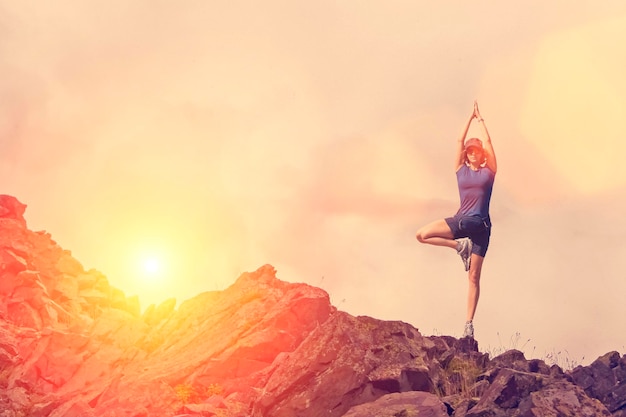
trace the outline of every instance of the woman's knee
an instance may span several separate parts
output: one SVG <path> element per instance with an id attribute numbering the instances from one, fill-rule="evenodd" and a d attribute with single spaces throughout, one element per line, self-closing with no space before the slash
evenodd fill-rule
<path id="1" fill-rule="evenodd" d="M 483 259 L 481 256 L 472 255 L 472 260 L 470 269 L 468 275 L 469 281 L 471 285 L 479 286 L 480 282 Z"/>
<path id="2" fill-rule="evenodd" d="M 480 271 L 472 270 L 470 269 L 468 276 L 469 282 L 472 285 L 479 286 L 480 282 Z"/>
<path id="3" fill-rule="evenodd" d="M 418 230 L 416 234 L 416 239 L 421 243 L 426 243 L 426 241 L 429 237 L 433 237 L 429 234 L 427 229 L 426 228 L 422 228 Z"/>

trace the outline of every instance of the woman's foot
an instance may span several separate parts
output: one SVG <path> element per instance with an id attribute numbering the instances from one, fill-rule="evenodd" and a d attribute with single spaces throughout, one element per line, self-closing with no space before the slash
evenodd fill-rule
<path id="1" fill-rule="evenodd" d="M 461 257 L 465 267 L 465 271 L 469 271 L 470 267 L 473 242 L 468 238 L 462 238 L 456 239 L 457 245 L 457 252 Z"/>
<path id="2" fill-rule="evenodd" d="M 474 337 L 474 333 L 473 322 L 471 321 L 469 321 L 465 323 L 464 332 L 462 337 L 464 338 L 468 337 L 473 339 Z"/>

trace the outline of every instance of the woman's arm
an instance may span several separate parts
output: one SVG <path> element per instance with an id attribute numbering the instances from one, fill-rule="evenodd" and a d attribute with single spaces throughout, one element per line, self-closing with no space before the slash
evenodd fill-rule
<path id="1" fill-rule="evenodd" d="M 455 172 L 459 170 L 465 163 L 465 141 L 470 125 L 472 121 L 476 115 L 474 111 L 467 121 L 462 132 L 462 133 L 458 139 L 457 148 L 455 159 Z"/>
<path id="2" fill-rule="evenodd" d="M 483 145 L 486 155 L 486 166 L 492 170 L 495 174 L 497 171 L 497 162 L 490 136 L 483 118 L 480 114 L 476 100 L 474 103 L 474 117 L 476 117 L 479 123 L 482 127 L 484 138 Z"/>

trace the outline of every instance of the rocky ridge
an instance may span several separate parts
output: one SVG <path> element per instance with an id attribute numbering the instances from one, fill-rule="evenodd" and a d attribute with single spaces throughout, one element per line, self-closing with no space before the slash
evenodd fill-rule
<path id="1" fill-rule="evenodd" d="M 477 341 L 443 336 L 424 336 L 414 327 L 401 321 L 384 321 L 365 316 L 355 317 L 332 307 L 327 292 L 309 285 L 280 281 L 273 267 L 266 265 L 253 272 L 243 274 L 227 290 L 202 293 L 177 307 L 174 299 L 140 312 L 139 301 L 110 285 L 105 276 L 94 270 L 86 270 L 68 251 L 59 247 L 47 232 L 30 232 L 23 217 L 25 206 L 12 196 L 0 197 L 0 417 L 193 416 L 252 417 L 394 417 L 427 416 L 488 417 L 603 416 L 626 417 L 626 355 L 611 351 L 590 364 L 566 372 L 537 359 L 526 360 L 522 352 L 510 350 L 494 358 L 479 351 Z"/>

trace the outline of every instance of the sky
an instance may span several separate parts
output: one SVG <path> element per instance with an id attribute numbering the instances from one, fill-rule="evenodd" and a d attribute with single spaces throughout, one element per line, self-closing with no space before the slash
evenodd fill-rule
<path id="1" fill-rule="evenodd" d="M 620 0 L 493 2 L 487 0 L 436 2 L 416 0 L 364 1 L 248 1 L 60 0 L 53 3 L 0 1 L 0 190 L 28 205 L 25 215 L 30 230 L 46 230 L 87 269 L 97 269 L 129 296 L 138 295 L 143 308 L 175 296 L 179 303 L 200 293 L 228 288 L 241 273 L 272 263 L 283 281 L 307 283 L 327 290 L 335 307 L 352 314 L 411 323 L 426 335 L 462 335 L 468 280 L 460 259 L 451 249 L 418 244 L 414 232 L 425 223 L 453 215 L 459 204 L 454 171 L 455 143 L 476 99 L 492 138 L 499 165 L 491 205 L 493 239 L 484 263 L 475 329 L 481 350 L 495 353 L 514 347 L 524 351 L 527 357 L 552 359 L 565 364 L 587 364 L 608 351 L 626 352 L 625 311 L 626 271 L 626 178 L 622 164 L 626 149 L 626 3 Z M 473 126 L 468 136 L 481 135 Z"/>

